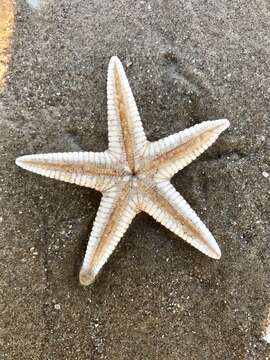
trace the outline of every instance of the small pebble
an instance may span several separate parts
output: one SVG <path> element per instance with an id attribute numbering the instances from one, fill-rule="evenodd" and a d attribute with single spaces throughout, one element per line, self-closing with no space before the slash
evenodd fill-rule
<path id="1" fill-rule="evenodd" d="M 269 173 L 265 171 L 263 171 L 262 174 L 265 178 L 268 178 L 269 177 Z"/>

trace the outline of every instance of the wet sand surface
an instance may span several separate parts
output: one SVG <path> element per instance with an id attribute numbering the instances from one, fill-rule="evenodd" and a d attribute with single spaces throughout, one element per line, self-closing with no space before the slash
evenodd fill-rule
<path id="1" fill-rule="evenodd" d="M 11 59 L 5 86 L 0 96 L 0 186 L 1 190 L 0 267 L 0 358 L 6 360 L 108 359 L 113 360 L 239 359 L 249 360 L 270 358 L 270 346 L 261 339 L 263 323 L 269 311 L 270 297 L 269 161 L 270 73 L 270 6 L 268 1 L 163 1 L 62 1 L 49 2 L 38 10 L 23 1 L 17 2 Z M 209 150 L 173 178 L 173 183 L 213 233 L 223 252 L 220 261 L 210 259 L 169 232 L 147 215 L 141 214 L 136 218 L 94 284 L 85 288 L 79 285 L 78 274 L 101 195 L 92 190 L 42 177 L 16 168 L 14 161 L 17 156 L 33 153 L 82 150 L 102 151 L 107 148 L 106 77 L 108 61 L 113 54 L 119 56 L 125 66 L 149 140 L 155 140 L 208 119 L 228 118 L 232 125 Z"/>

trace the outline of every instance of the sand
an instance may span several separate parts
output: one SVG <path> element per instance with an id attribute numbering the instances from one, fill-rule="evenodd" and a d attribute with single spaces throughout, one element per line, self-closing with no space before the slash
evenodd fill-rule
<path id="1" fill-rule="evenodd" d="M 0 98 L 0 179 L 1 183 L 0 274 L 0 358 L 5 360 L 18 359 L 141 360 L 212 359 L 249 360 L 270 358 L 270 346 L 262 338 L 263 323 L 270 308 L 270 282 L 269 175 L 270 57 L 270 6 L 268 1 L 221 0 L 211 1 L 184 0 L 160 1 L 94 1 L 65 0 L 50 2 L 37 11 L 21 0 L 17 2 L 16 25 L 6 86 Z M 232 125 L 208 151 L 173 178 L 173 183 L 211 230 L 219 243 L 223 254 L 219 261 L 212 260 L 166 230 L 147 215 L 141 213 L 134 221 L 93 286 L 84 288 L 79 285 L 78 274 L 90 231 L 100 200 L 100 194 L 92 190 L 47 179 L 17 168 L 13 160 L 20 155 L 43 152 L 87 150 L 102 151 L 107 147 L 106 96 L 106 76 L 108 61 L 112 55 L 118 55 L 124 64 L 141 114 L 148 138 L 155 140 L 207 119 L 228 118 Z"/>

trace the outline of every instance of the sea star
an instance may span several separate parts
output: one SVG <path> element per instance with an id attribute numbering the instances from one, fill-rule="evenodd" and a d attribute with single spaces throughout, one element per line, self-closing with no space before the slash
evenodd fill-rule
<path id="1" fill-rule="evenodd" d="M 108 110 L 108 125 L 109 147 L 103 152 L 78 152 L 26 155 L 16 159 L 16 164 L 23 168 L 48 177 L 91 188 L 101 191 L 103 195 L 94 223 L 79 276 L 81 285 L 88 285 L 92 283 L 96 276 L 111 254 L 137 213 L 143 211 L 147 213 L 174 233 L 182 238 L 205 254 L 216 259 L 220 258 L 221 252 L 212 234 L 170 182 L 172 176 L 190 163 L 210 146 L 229 125 L 229 121 L 225 119 L 206 121 L 157 141 L 149 142 L 146 137 L 132 92 L 122 65 L 119 59 L 115 56 L 109 61 L 107 84 Z"/>

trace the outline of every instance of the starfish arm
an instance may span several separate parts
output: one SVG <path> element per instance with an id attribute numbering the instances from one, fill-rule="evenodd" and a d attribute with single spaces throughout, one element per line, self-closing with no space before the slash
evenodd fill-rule
<path id="1" fill-rule="evenodd" d="M 153 170 L 157 172 L 157 176 L 165 179 L 169 179 L 176 173 L 190 163 L 201 154 L 210 146 L 215 142 L 218 137 L 229 125 L 229 121 L 226 119 L 219 119 L 221 120 L 210 121 L 206 121 L 167 137 L 151 143 L 147 144 L 145 153 L 146 161 L 142 166 L 145 171 Z"/>
<path id="2" fill-rule="evenodd" d="M 146 212 L 163 225 L 177 235 L 208 256 L 216 259 L 220 258 L 221 254 L 220 250 L 213 236 L 207 228 L 183 198 L 175 189 L 169 181 L 165 180 L 154 184 L 150 184 L 141 183 L 140 209 Z"/>
<path id="3" fill-rule="evenodd" d="M 29 155 L 22 156 L 16 159 L 16 164 L 22 168 L 44 176 L 83 186 L 92 188 L 100 191 L 104 191 L 112 187 L 119 178 L 123 176 L 123 170 L 121 170 L 120 166 L 108 151 L 103 152 L 78 152 L 56 153 Z"/>
<path id="4" fill-rule="evenodd" d="M 120 186 L 115 187 L 104 193 L 94 223 L 87 247 L 87 248 L 80 273 L 80 283 L 83 285 L 88 285 L 92 283 L 96 276 L 111 254 L 127 229 L 137 212 L 137 208 L 135 198 L 130 195 L 129 185 L 124 183 Z"/>
<path id="5" fill-rule="evenodd" d="M 115 56 L 110 59 L 108 70 L 107 90 L 108 104 L 108 123 L 109 145 L 109 150 L 119 158 L 125 160 L 130 170 L 134 172 L 135 168 L 136 159 L 142 155 L 147 142 L 146 138 L 133 94 L 130 87 L 123 67 L 119 59 Z"/>

